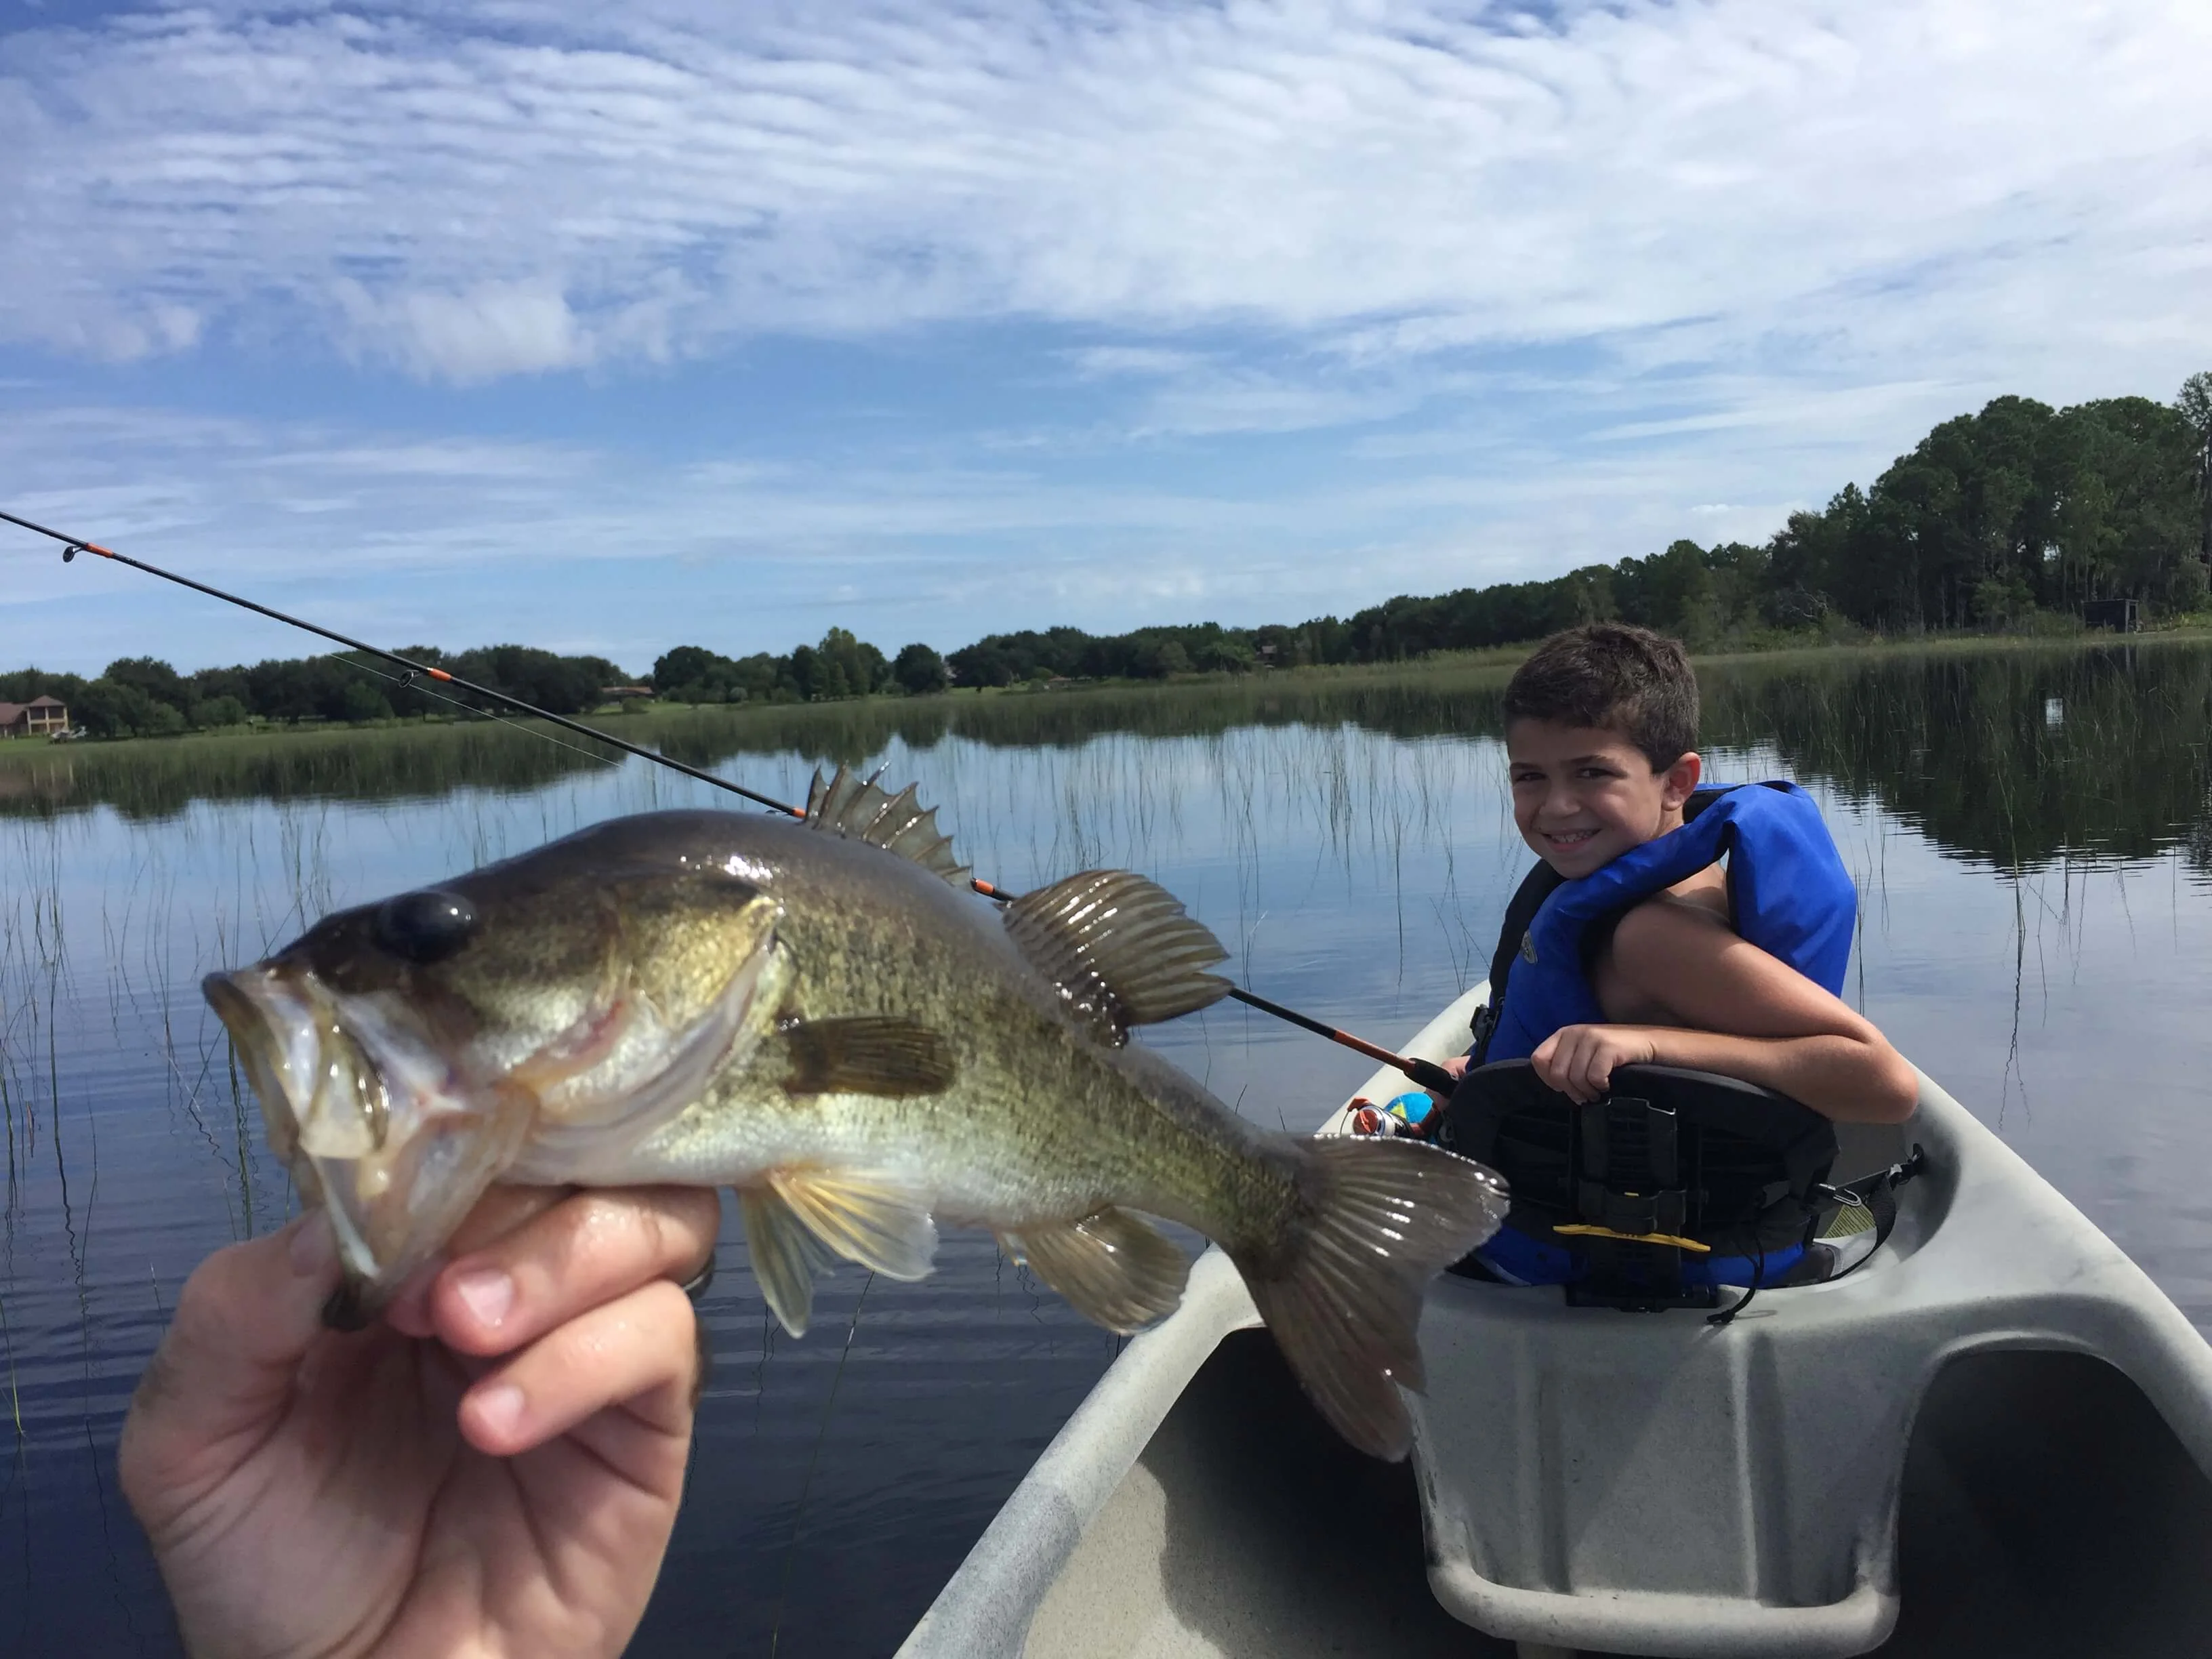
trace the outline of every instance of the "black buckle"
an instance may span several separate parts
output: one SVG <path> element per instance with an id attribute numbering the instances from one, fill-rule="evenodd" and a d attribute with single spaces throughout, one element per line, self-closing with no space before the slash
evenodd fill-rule
<path id="1" fill-rule="evenodd" d="M 1612 1097 L 1582 1105 L 1577 1112 L 1576 1207 L 1580 1221 L 1615 1234 L 1685 1236 L 1689 1224 L 1689 1197 L 1682 1179 L 1680 1125 L 1674 1109 L 1636 1097 Z M 1578 1242 L 1589 1273 L 1566 1288 L 1567 1304 L 1652 1311 L 1679 1306 L 1715 1307 L 1718 1293 L 1711 1286 L 1684 1285 L 1681 1249 L 1633 1237 L 1589 1237 Z"/>

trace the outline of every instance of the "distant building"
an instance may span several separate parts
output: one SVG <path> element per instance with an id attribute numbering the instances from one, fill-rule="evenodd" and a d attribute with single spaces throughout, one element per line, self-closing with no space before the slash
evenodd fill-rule
<path id="1" fill-rule="evenodd" d="M 630 699 L 650 697 L 654 695 L 653 687 L 630 685 L 600 687 L 599 695 L 602 703 Z"/>
<path id="2" fill-rule="evenodd" d="M 2092 628 L 2103 628 L 2126 633 L 2140 631 L 2137 599 L 2130 598 L 2089 601 L 2083 603 L 2082 612 L 2085 623 Z"/>
<path id="3" fill-rule="evenodd" d="M 69 730 L 68 710 L 61 701 L 50 696 L 40 696 L 26 703 L 0 702 L 0 738 L 47 737 Z"/>

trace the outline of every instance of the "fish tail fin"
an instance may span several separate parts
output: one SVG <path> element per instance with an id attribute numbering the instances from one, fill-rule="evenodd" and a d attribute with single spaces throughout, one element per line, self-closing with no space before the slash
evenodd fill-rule
<path id="1" fill-rule="evenodd" d="M 1352 1444 L 1376 1457 L 1396 1462 L 1411 1448 L 1411 1421 L 1398 1389 L 1423 1389 L 1425 1378 L 1416 1334 L 1429 1279 L 1490 1237 L 1504 1217 L 1508 1199 L 1503 1180 L 1480 1164 L 1412 1140 L 1347 1138 L 1299 1142 L 1303 1158 L 1297 1180 L 1303 1217 L 1285 1236 L 1230 1252 L 1289 1365 L 1321 1413 Z"/>

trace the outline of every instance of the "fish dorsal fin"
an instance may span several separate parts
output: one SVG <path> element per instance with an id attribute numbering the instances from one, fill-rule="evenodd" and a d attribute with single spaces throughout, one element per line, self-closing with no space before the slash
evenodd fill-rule
<path id="1" fill-rule="evenodd" d="M 1009 906 L 1004 919 L 1009 933 L 1027 960 L 1058 988 L 1070 1013 L 1103 1042 L 1119 1047 L 1132 1025 L 1162 1022 L 1208 1006 L 1229 993 L 1229 981 L 1206 970 L 1227 957 L 1225 950 L 1205 927 L 1187 915 L 1181 902 L 1146 878 L 1127 871 L 1085 872 L 1024 896 Z"/>
<path id="2" fill-rule="evenodd" d="M 935 808 L 921 809 L 915 787 L 910 784 L 895 797 L 881 788 L 872 777 L 863 780 L 842 765 L 826 783 L 817 769 L 811 783 L 805 821 L 808 827 L 880 848 L 915 862 L 957 886 L 965 883 L 970 870 L 955 860 L 950 838 L 938 828 Z"/>

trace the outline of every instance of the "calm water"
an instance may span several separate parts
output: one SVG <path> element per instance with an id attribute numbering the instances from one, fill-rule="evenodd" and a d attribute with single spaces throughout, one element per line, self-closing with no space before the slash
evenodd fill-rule
<path id="1" fill-rule="evenodd" d="M 0 767 L 0 1069 L 8 1176 L 0 1268 L 0 1652 L 174 1652 L 154 1570 L 115 1489 L 112 1451 L 130 1389 L 191 1266 L 212 1247 L 281 1224 L 293 1205 L 195 988 L 202 971 L 255 956 L 327 908 L 436 878 L 613 814 L 726 798 L 641 762 L 617 767 L 520 732 L 478 729 L 389 739 L 40 755 L 38 770 Z M 1711 775 L 1791 775 L 1817 793 L 1865 895 L 1853 994 L 1893 1036 L 2117 1239 L 2203 1328 L 2212 1328 L 2212 1123 L 2203 1109 L 2212 961 L 2212 648 L 2169 646 L 1748 665 L 1706 673 Z M 1382 1039 L 1398 1039 L 1481 973 L 1504 897 L 1526 862 L 1507 818 L 1493 678 L 1418 674 L 1386 684 L 1293 683 L 1139 696 L 1087 694 L 699 720 L 662 730 L 672 750 L 791 798 L 818 759 L 878 762 L 923 786 L 980 872 L 1016 887 L 1104 863 L 1154 874 L 1221 935 L 1245 984 Z M 824 1656 L 888 1652 L 1116 1350 L 977 1237 L 950 1237 L 928 1284 L 830 1280 L 806 1340 L 773 1334 L 732 1236 L 708 1313 L 716 1358 L 686 1510 L 640 1651 L 755 1655 Z M 1366 1063 L 1231 1006 L 1158 1032 L 1158 1045 L 1257 1121 L 1305 1127 L 1365 1076 Z"/>

